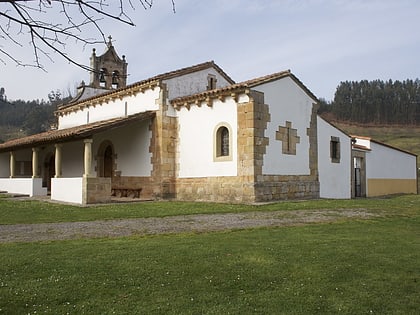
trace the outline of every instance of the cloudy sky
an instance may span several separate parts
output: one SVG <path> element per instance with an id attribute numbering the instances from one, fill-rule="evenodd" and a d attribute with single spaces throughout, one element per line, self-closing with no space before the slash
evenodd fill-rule
<path id="1" fill-rule="evenodd" d="M 216 0 L 209 1 L 197 0 L 175 0 L 177 13 L 173 13 L 170 0 L 155 0 L 152 9 L 146 11 L 140 8 L 129 14 L 137 26 L 132 27 L 114 23 L 104 24 L 104 32 L 112 36 L 114 45 L 120 56 L 125 54 L 128 64 L 129 84 L 155 75 L 207 61 L 213 60 L 237 82 L 284 70 L 289 69 L 319 98 L 332 99 L 337 86 L 341 81 L 366 79 L 399 80 L 420 78 L 420 1 L 416 0 Z M 0 87 L 4 87 L 8 99 L 47 99 L 49 91 L 59 89 L 65 92 L 72 90 L 83 80 L 89 81 L 88 73 L 53 55 L 54 63 L 47 60 L 43 62 L 47 72 L 26 67 L 20 67 L 5 59 L 6 65 L 0 63 Z M 79 62 L 88 64 L 92 48 L 79 45 L 69 41 L 66 52 Z M 29 48 L 17 52 L 29 60 L 34 59 Z M 95 45 L 98 54 L 105 50 L 105 45 Z M 17 49 L 8 47 L 6 41 L 0 41 L 2 48 Z M 1 12 L 6 4 L 0 4 Z"/>

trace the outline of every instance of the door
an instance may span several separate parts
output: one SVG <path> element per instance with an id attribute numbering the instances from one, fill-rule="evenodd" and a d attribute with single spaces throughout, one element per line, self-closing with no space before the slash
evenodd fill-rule
<path id="1" fill-rule="evenodd" d="M 113 150 L 111 145 L 108 145 L 105 150 L 104 155 L 103 163 L 104 169 L 103 177 L 112 177 L 113 173 Z"/>
<path id="2" fill-rule="evenodd" d="M 47 186 L 47 191 L 50 192 L 51 192 L 51 180 L 55 175 L 55 156 L 53 155 L 51 155 L 46 164 Z"/>

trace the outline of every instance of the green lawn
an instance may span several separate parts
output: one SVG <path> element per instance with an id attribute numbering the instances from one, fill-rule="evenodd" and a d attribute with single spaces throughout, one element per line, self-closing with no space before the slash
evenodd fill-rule
<path id="1" fill-rule="evenodd" d="M 281 202 L 262 205 L 243 205 L 182 202 L 145 202 L 122 204 L 110 204 L 99 206 L 82 207 L 30 200 L 26 201 L 21 201 L 0 197 L 0 224 L 37 223 L 85 221 L 131 218 L 160 217 L 178 215 L 212 213 L 230 213 L 256 211 L 294 210 L 317 209 L 358 208 L 365 208 L 380 211 L 387 208 L 387 211 L 399 214 L 410 213 L 420 208 L 420 199 L 418 195 L 410 195 L 391 198 L 361 199 L 351 200 L 317 200 Z"/>
<path id="2" fill-rule="evenodd" d="M 230 207 L 235 211 L 253 209 L 276 210 L 336 207 L 363 207 L 383 212 L 384 217 L 367 220 L 350 219 L 334 223 L 291 227 L 255 229 L 217 233 L 164 235 L 110 239 L 0 244 L 0 314 L 419 314 L 420 278 L 420 196 L 403 196 L 388 199 L 365 199 L 338 201 L 285 202 L 258 207 L 184 203 L 151 203 L 83 208 L 71 207 L 32 202 L 12 201 L 19 207 L 33 207 L 35 212 L 74 211 L 71 217 L 82 216 L 83 211 L 92 211 L 88 218 L 101 211 L 105 217 L 110 217 L 109 212 L 132 215 L 138 215 L 135 209 L 143 206 L 153 212 L 160 208 L 161 215 L 178 213 L 183 208 L 191 208 L 187 211 L 217 212 L 219 208 L 226 212 Z M 0 210 L 9 206 L 9 201 L 0 198 Z"/>

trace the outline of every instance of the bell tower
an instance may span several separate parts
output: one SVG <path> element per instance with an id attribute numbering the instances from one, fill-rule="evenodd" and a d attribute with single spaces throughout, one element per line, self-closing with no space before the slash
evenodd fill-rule
<path id="1" fill-rule="evenodd" d="M 112 43 L 112 38 L 113 37 L 109 36 L 109 40 L 107 44 L 107 49 L 102 55 L 98 56 L 96 54 L 96 49 L 94 48 L 91 55 L 90 60 L 90 65 L 92 69 L 90 76 L 90 82 L 89 86 L 93 88 L 101 89 L 108 89 L 106 90 L 121 88 L 126 86 L 127 74 L 127 63 L 124 55 L 120 58 L 116 52 Z"/>

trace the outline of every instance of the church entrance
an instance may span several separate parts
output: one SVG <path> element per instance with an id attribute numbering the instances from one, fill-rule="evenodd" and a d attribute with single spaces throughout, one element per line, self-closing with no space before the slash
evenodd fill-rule
<path id="1" fill-rule="evenodd" d="M 104 141 L 100 146 L 98 151 L 97 160 L 97 176 L 100 177 L 105 177 L 112 178 L 114 174 L 115 169 L 114 166 L 115 163 L 114 158 L 115 155 L 113 146 L 111 142 L 109 141 Z"/>
<path id="2" fill-rule="evenodd" d="M 103 177 L 112 177 L 113 171 L 113 150 L 111 145 L 108 145 L 105 150 L 104 155 L 103 167 L 104 171 Z"/>
<path id="3" fill-rule="evenodd" d="M 52 192 L 51 191 L 51 180 L 55 175 L 55 156 L 54 154 L 50 154 L 46 157 L 45 161 L 44 166 L 45 164 L 45 170 L 43 180 L 43 186 L 48 188 L 47 189 L 48 193 Z"/>

